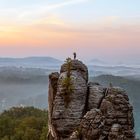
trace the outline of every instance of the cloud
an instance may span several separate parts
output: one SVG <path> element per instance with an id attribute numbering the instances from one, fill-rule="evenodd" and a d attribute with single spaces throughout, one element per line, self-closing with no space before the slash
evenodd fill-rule
<path id="1" fill-rule="evenodd" d="M 49 3 L 51 4 L 47 3 L 50 1 L 46 1 L 45 3 L 39 3 L 41 4 L 34 3 L 31 5 L 26 7 L 21 5 L 16 8 L 14 7 L 6 7 L 0 8 L 0 23 L 7 23 L 11 24 L 11 22 L 14 22 L 18 24 L 32 24 L 37 20 L 41 20 L 46 18 L 52 14 L 58 14 L 54 12 L 56 11 L 54 10 L 68 6 L 74 5 L 89 1 L 89 0 L 66 0 L 62 2 Z"/>
<path id="2" fill-rule="evenodd" d="M 52 12 L 54 12 L 52 11 L 60 8 L 64 8 L 63 7 L 77 4 L 85 2 L 87 2 L 90 0 L 68 0 L 60 3 L 52 4 L 47 4 L 44 6 L 40 5 L 42 6 L 38 6 L 28 10 L 27 8 L 26 11 L 22 12 L 19 16 L 20 18 L 29 17 L 33 18 L 33 17 L 37 18 L 37 17 L 41 18 L 39 17 L 45 16 L 48 14 L 46 13 Z"/>
<path id="3" fill-rule="evenodd" d="M 67 1 L 60 3 L 47 6 L 47 9 L 50 10 L 63 7 L 66 6 L 67 6 L 80 3 L 83 2 L 87 2 L 89 0 L 70 0 L 68 1 Z"/>

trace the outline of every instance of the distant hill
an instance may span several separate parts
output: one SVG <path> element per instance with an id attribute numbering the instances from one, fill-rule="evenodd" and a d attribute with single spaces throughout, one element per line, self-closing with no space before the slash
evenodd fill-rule
<path id="1" fill-rule="evenodd" d="M 36 57 L 32 57 L 18 58 L 0 58 L 0 66 L 31 66 L 29 67 L 34 66 L 42 66 L 47 65 L 45 66 L 52 65 L 59 65 L 63 62 L 62 61 L 52 57 L 38 57 L 34 56 Z"/>
<path id="2" fill-rule="evenodd" d="M 50 74 L 51 70 L 36 68 L 27 68 L 19 67 L 21 68 L 15 67 L 0 67 L 0 83 L 4 83 L 8 84 L 9 83 L 17 83 L 19 84 L 24 83 L 28 84 L 26 83 L 44 83 L 42 82 L 46 83 L 47 81 L 47 76 L 49 72 Z"/>
<path id="3" fill-rule="evenodd" d="M 135 81 L 140 81 L 140 75 L 133 75 L 129 76 L 125 76 L 125 78 L 130 79 L 137 80 Z"/>
<path id="4" fill-rule="evenodd" d="M 46 69 L 34 68 L 27 68 L 19 67 L 21 68 L 13 67 L 0 67 L 0 112 L 3 110 L 10 108 L 10 107 L 18 105 L 19 106 L 22 104 L 26 106 L 27 105 L 33 106 L 33 105 L 40 108 L 47 108 L 47 98 L 48 78 L 48 74 L 51 73 L 51 70 Z M 46 95 L 45 97 L 43 96 Z"/>
<path id="5" fill-rule="evenodd" d="M 89 61 L 89 64 L 98 65 L 105 65 L 107 63 L 103 61 L 98 59 L 93 59 Z"/>
<path id="6" fill-rule="evenodd" d="M 137 77 L 138 74 L 139 76 L 140 74 L 140 68 L 131 67 L 127 66 L 114 66 L 116 65 L 112 66 L 103 66 L 99 65 L 101 66 L 97 65 L 99 66 L 95 65 L 88 65 L 89 71 L 90 76 L 96 76 L 101 75 L 105 74 L 103 75 L 107 75 L 111 74 L 109 75 L 122 76 L 132 76 L 132 78 L 135 74 L 136 76 L 135 77 Z"/>
<path id="7" fill-rule="evenodd" d="M 121 87 L 126 90 L 129 96 L 130 100 L 134 107 L 135 123 L 136 128 L 137 132 L 139 135 L 140 137 L 140 118 L 139 120 L 140 112 L 140 107 L 139 109 L 140 103 L 140 80 L 131 77 L 132 78 L 128 77 L 124 77 L 109 75 L 102 75 L 95 77 L 90 77 L 91 81 L 97 82 L 105 86 L 109 86 L 109 85 L 111 82 L 113 86 L 117 86 Z"/>
<path id="8" fill-rule="evenodd" d="M 1 62 L 26 62 L 24 61 L 29 62 L 47 62 L 52 63 L 50 62 L 55 63 L 60 63 L 63 62 L 55 58 L 51 57 L 31 57 L 17 58 L 5 58 L 7 57 L 3 58 L 1 56 L 0 61 Z"/>

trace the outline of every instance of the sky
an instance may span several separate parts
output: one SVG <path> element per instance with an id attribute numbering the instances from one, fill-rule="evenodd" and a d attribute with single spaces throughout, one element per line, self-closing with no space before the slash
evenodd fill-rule
<path id="1" fill-rule="evenodd" d="M 111 61 L 130 61 L 134 62 L 140 60 L 140 0 L 0 0 L 0 57 L 15 57 L 38 56 L 50 56 L 55 57 L 59 59 L 63 59 L 69 56 L 72 56 L 72 52 L 77 52 L 78 57 L 81 59 L 88 60 L 97 58 L 102 60 Z"/>

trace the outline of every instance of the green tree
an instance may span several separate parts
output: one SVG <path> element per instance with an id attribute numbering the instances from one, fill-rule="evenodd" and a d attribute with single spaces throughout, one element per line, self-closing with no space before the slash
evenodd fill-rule
<path id="1" fill-rule="evenodd" d="M 73 91 L 73 87 L 71 73 L 72 62 L 71 58 L 67 58 L 66 60 L 67 72 L 66 76 L 63 80 L 62 83 L 62 85 L 64 89 L 64 94 L 63 92 L 64 99 L 65 107 L 68 107 L 68 105 L 70 101 L 70 95 Z"/>
<path id="2" fill-rule="evenodd" d="M 44 126 L 46 127 L 43 127 L 42 132 L 40 138 L 40 140 L 47 140 L 48 128 L 48 126 Z"/>
<path id="3" fill-rule="evenodd" d="M 22 108 L 16 107 L 15 109 L 15 107 L 5 111 L 1 114 L 0 115 L 0 140 L 41 140 L 46 140 L 48 129 L 46 126 L 47 125 L 48 115 L 47 111 L 38 109 L 31 107 Z"/>
<path id="4" fill-rule="evenodd" d="M 6 117 L 0 117 L 0 138 L 6 137 L 5 138 L 5 139 L 8 138 L 10 140 L 11 138 L 11 136 L 13 133 L 14 128 L 13 130 L 14 126 L 14 124 L 13 120 L 8 116 L 4 116 Z"/>

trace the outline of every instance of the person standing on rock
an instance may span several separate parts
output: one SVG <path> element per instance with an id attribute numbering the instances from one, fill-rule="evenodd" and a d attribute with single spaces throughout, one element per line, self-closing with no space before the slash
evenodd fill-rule
<path id="1" fill-rule="evenodd" d="M 113 88 L 113 84 L 111 83 L 109 84 L 110 88 Z"/>
<path id="2" fill-rule="evenodd" d="M 76 52 L 73 53 L 74 57 L 74 61 L 76 58 Z"/>

